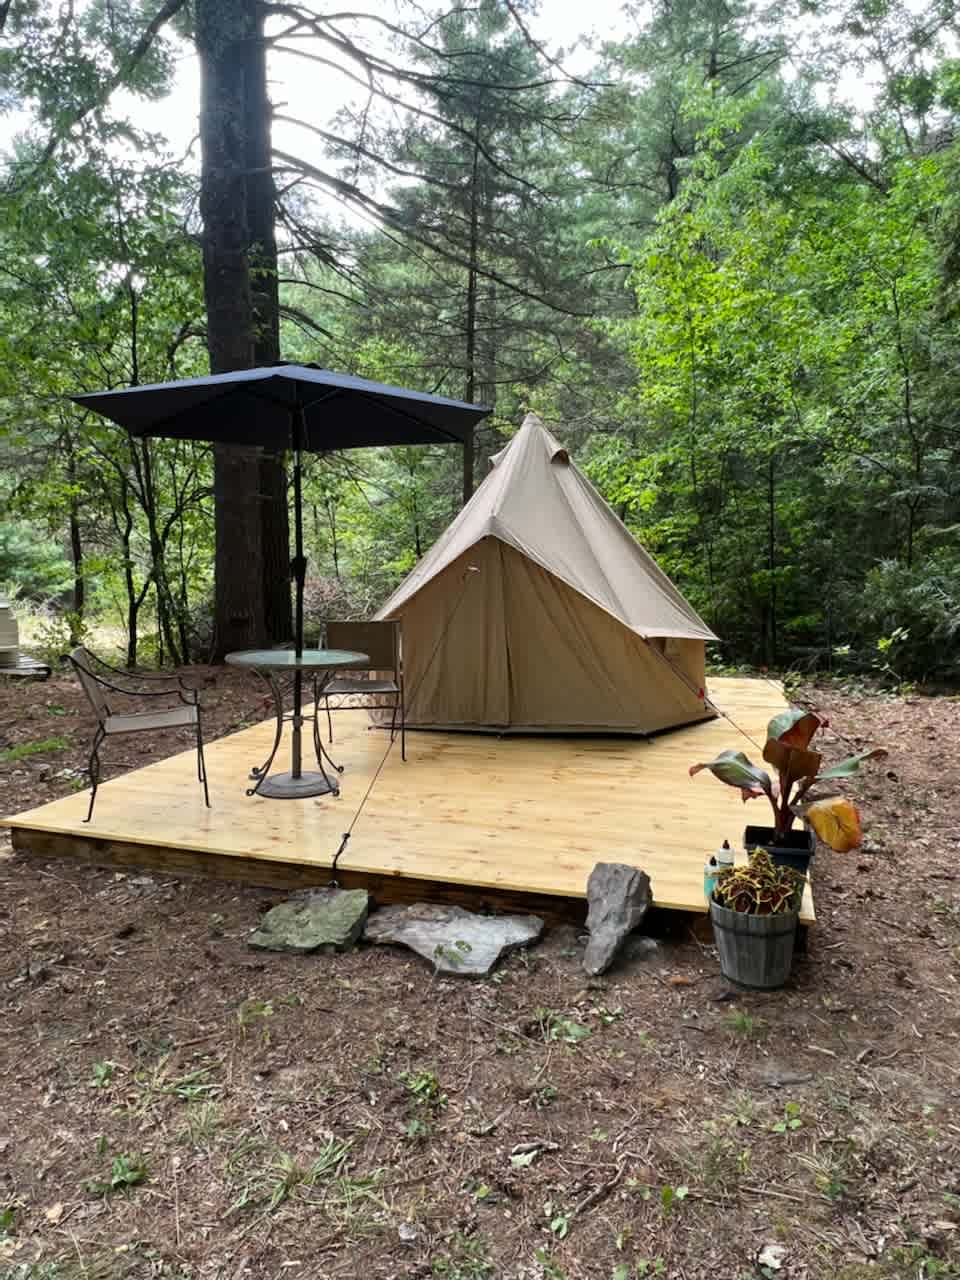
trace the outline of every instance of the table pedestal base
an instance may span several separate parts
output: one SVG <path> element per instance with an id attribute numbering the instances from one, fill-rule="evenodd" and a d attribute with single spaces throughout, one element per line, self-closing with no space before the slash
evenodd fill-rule
<path id="1" fill-rule="evenodd" d="M 303 772 L 296 778 L 290 770 L 265 777 L 254 790 L 256 795 L 269 798 L 296 798 L 301 799 L 328 794 L 339 795 L 339 785 L 322 773 L 312 772 Z"/>

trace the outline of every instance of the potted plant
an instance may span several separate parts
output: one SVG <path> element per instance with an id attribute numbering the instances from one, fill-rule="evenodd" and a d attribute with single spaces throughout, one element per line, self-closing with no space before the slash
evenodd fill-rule
<path id="1" fill-rule="evenodd" d="M 723 976 L 737 985 L 754 989 L 774 989 L 783 985 L 790 974 L 804 878 L 790 867 L 776 865 L 766 850 L 759 848 L 752 852 L 747 863 L 720 872 L 710 905 L 710 913 Z"/>
<path id="2" fill-rule="evenodd" d="M 810 747 L 817 730 L 828 723 L 812 712 L 790 707 L 769 721 L 763 759 L 776 770 L 776 782 L 766 770 L 753 764 L 742 751 L 723 750 L 713 761 L 692 765 L 689 770 L 691 776 L 707 768 L 721 781 L 740 790 L 743 801 L 765 794 L 772 808 L 773 827 L 747 826 L 743 837 L 746 850 L 763 846 L 771 852 L 774 861 L 804 873 L 815 850 L 815 839 L 810 829 L 832 849 L 843 852 L 860 846 L 863 836 L 859 814 L 852 802 L 839 794 L 811 796 L 813 786 L 852 776 L 864 761 L 887 755 L 885 748 L 867 750 L 823 769 L 821 754 Z M 797 817 L 804 819 L 804 828 L 798 832 L 793 829 Z"/>

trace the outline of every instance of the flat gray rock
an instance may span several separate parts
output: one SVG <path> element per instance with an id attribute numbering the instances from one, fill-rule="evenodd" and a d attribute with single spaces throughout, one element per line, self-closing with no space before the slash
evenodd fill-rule
<path id="1" fill-rule="evenodd" d="M 319 951 L 344 951 L 356 944 L 362 934 L 368 911 L 368 893 L 364 890 L 346 890 L 331 888 L 310 893 L 277 905 L 267 912 L 256 929 L 248 938 L 248 945 L 254 949 L 304 954 Z"/>
<path id="2" fill-rule="evenodd" d="M 406 946 L 433 964 L 436 973 L 444 976 L 487 977 L 502 955 L 514 949 L 531 944 L 540 938 L 544 927 L 542 919 L 528 915 L 502 916 L 480 916 L 456 906 L 418 904 L 411 906 L 389 906 L 378 911 L 367 920 L 363 940 L 372 943 L 392 943 Z"/>
<path id="3" fill-rule="evenodd" d="M 590 875 L 587 886 L 588 911 L 587 926 L 590 935 L 582 962 L 587 973 L 596 976 L 608 969 L 628 935 L 641 923 L 651 902 L 650 879 L 643 870 L 623 864 L 597 863 Z"/>

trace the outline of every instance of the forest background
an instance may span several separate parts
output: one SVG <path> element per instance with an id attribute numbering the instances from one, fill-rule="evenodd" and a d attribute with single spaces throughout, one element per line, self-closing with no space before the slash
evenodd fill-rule
<path id="1" fill-rule="evenodd" d="M 67 393 L 184 377 L 283 357 L 494 405 L 470 453 L 426 447 L 312 456 L 307 474 L 308 617 L 368 616 L 450 520 L 528 408 L 540 412 L 622 518 L 722 638 L 715 661 L 875 671 L 893 679 L 950 682 L 960 677 L 960 65 L 957 12 L 949 0 L 791 0 L 777 5 L 671 0 L 624 7 L 618 38 L 572 52 L 550 39 L 550 4 L 489 0 L 439 10 L 399 0 L 361 12 L 254 0 L 6 1 L 0 3 L 0 107 L 10 127 L 0 164 L 0 589 L 47 616 L 39 642 L 55 653 L 105 623 L 118 634 L 128 662 L 204 660 L 239 638 L 225 634 L 230 592 L 255 596 L 248 640 L 283 640 L 289 628 L 283 457 L 230 458 L 182 441 L 135 442 L 66 401 Z M 141 103 L 174 104 L 178 58 L 196 46 L 207 84 L 199 141 L 182 152 L 143 122 Z M 266 96 L 281 59 L 301 63 L 339 109 L 303 112 Z M 246 495 L 247 528 L 231 527 L 225 494 Z M 234 258 L 224 256 L 238 227 L 245 238 Z"/>

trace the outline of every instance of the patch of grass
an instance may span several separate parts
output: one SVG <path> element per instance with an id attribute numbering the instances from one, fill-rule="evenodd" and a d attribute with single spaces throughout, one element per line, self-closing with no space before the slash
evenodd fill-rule
<path id="1" fill-rule="evenodd" d="M 352 1144 L 331 1136 L 323 1146 L 317 1159 L 307 1163 L 284 1151 L 278 1149 L 264 1163 L 247 1168 L 241 1177 L 239 1193 L 227 1211 L 226 1216 L 252 1209 L 260 1216 L 268 1215 L 292 1198 L 299 1188 L 312 1188 L 319 1180 L 337 1175 Z M 246 1154 L 256 1149 L 259 1144 L 246 1147 Z"/>
<path id="2" fill-rule="evenodd" d="M 208 1148 L 224 1129 L 224 1120 L 222 1108 L 217 1102 L 208 1099 L 190 1103 L 187 1109 L 186 1120 L 180 1132 L 181 1140 L 198 1149 Z"/>
<path id="3" fill-rule="evenodd" d="M 154 1105 L 169 1097 L 188 1103 L 213 1100 L 220 1092 L 220 1086 L 210 1078 L 210 1067 L 203 1066 L 172 1080 L 165 1079 L 168 1060 L 164 1059 L 150 1072 L 141 1070 L 134 1074 L 134 1082 L 141 1092 L 140 1099 L 132 1102 L 129 1109 L 134 1115 L 144 1115 Z"/>
<path id="4" fill-rule="evenodd" d="M 385 1171 L 378 1168 L 368 1173 L 360 1174 L 341 1173 L 324 1183 L 321 1190 L 323 1210 L 342 1234 L 352 1238 L 365 1237 L 377 1232 L 390 1222 L 391 1218 L 389 1206 L 384 1202 L 379 1190 L 385 1178 Z M 309 1201 L 314 1202 L 311 1195 Z"/>
<path id="5" fill-rule="evenodd" d="M 725 1023 L 727 1031 L 732 1035 L 745 1039 L 752 1040 L 759 1038 L 763 1032 L 766 1025 L 763 1019 L 749 1014 L 742 1010 L 734 1010 L 730 1012 Z"/>
<path id="6" fill-rule="evenodd" d="M 432 1258 L 430 1263 L 432 1275 L 447 1280 L 482 1280 L 494 1274 L 495 1268 L 489 1259 L 486 1241 L 481 1235 L 468 1235 L 458 1230 L 451 1238 L 444 1252 Z"/>
<path id="7" fill-rule="evenodd" d="M 261 1040 L 265 1046 L 270 1044 L 270 1033 L 267 1023 L 274 1014 L 274 1007 L 271 1001 L 258 998 L 249 998 L 242 1003 L 237 1010 L 236 1015 L 237 1024 L 241 1034 L 245 1036 L 252 1028 L 259 1027 Z"/>
<path id="8" fill-rule="evenodd" d="M 0 1207 L 0 1241 L 10 1238 L 15 1234 L 16 1222 L 16 1217 L 19 1205 L 13 1203 L 8 1203 Z"/>
<path id="9" fill-rule="evenodd" d="M 746 1127 L 752 1123 L 755 1117 L 756 1105 L 755 1099 L 749 1092 L 741 1090 L 733 1095 L 730 1102 L 730 1111 L 723 1116 L 724 1120 L 732 1126 Z"/>
<path id="10" fill-rule="evenodd" d="M 20 744 L 0 752 L 0 764 L 11 764 L 34 755 L 52 754 L 67 749 L 69 745 L 68 739 L 64 737 L 54 737 L 48 739 Z"/>
<path id="11" fill-rule="evenodd" d="M 809 1170 L 816 1190 L 828 1200 L 838 1203 L 846 1199 L 850 1191 L 850 1183 L 854 1173 L 855 1144 L 848 1140 L 823 1147 L 810 1154 L 797 1155 L 797 1161 Z"/>
<path id="12" fill-rule="evenodd" d="M 742 1178 L 750 1173 L 752 1160 L 750 1148 L 739 1146 L 728 1133 L 724 1132 L 719 1124 L 711 1121 L 705 1127 L 710 1138 L 702 1158 L 701 1180 L 704 1186 L 727 1190 L 733 1190 Z"/>

